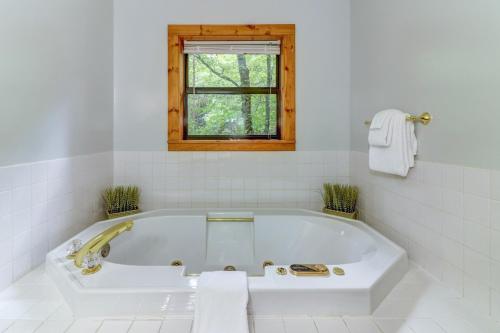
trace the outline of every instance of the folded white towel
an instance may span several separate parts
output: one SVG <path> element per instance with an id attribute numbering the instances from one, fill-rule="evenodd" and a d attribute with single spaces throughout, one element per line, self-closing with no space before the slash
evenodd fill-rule
<path id="1" fill-rule="evenodd" d="M 248 293 L 247 277 L 246 272 L 216 271 L 218 272 L 203 272 L 198 279 L 194 320 L 192 333 L 249 333 L 247 313 Z"/>
<path id="2" fill-rule="evenodd" d="M 392 122 L 394 117 L 402 113 L 401 110 L 389 109 L 382 111 L 378 112 L 373 118 L 371 122 L 370 127 L 368 141 L 371 146 L 377 146 L 386 147 L 390 145 L 392 140 Z"/>
<path id="3" fill-rule="evenodd" d="M 407 142 L 408 150 L 407 148 L 408 155 L 408 159 L 410 168 L 415 166 L 414 159 L 414 158 L 417 153 L 417 149 L 418 145 L 414 129 L 414 123 L 410 121 L 406 121 L 406 123 L 407 129 L 406 127 Z M 406 116 L 410 116 L 407 113 Z"/>
<path id="4" fill-rule="evenodd" d="M 369 166 L 371 170 L 402 176 L 406 176 L 410 168 L 414 166 L 414 157 L 417 151 L 417 143 L 414 131 L 414 124 L 405 120 L 408 115 L 398 110 L 391 110 L 388 117 L 392 119 L 384 122 L 389 124 L 387 130 L 387 136 L 391 138 L 388 146 L 370 144 L 369 153 Z M 384 129 L 384 125 L 382 125 L 381 130 Z"/>
<path id="5" fill-rule="evenodd" d="M 370 124 L 370 128 L 371 130 L 380 129 L 385 125 L 391 114 L 394 110 L 392 109 L 387 109 L 389 110 L 384 110 L 376 113 L 372 120 Z"/>

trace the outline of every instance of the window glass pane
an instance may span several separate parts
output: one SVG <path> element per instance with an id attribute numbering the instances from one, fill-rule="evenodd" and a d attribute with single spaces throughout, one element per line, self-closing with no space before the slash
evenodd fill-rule
<path id="1" fill-rule="evenodd" d="M 277 135 L 277 99 L 276 95 L 263 94 L 241 95 L 207 94 L 189 94 L 187 98 L 188 108 L 188 122 L 187 126 L 188 136 L 234 136 L 257 135 Z"/>
<path id="2" fill-rule="evenodd" d="M 244 55 L 228 54 L 188 54 L 188 78 L 187 82 L 189 87 L 276 87 L 276 74 L 277 56 L 273 55 L 266 55 L 248 54 Z"/>

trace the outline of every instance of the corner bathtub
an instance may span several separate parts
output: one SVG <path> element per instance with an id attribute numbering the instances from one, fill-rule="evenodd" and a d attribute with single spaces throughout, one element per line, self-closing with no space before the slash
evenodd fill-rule
<path id="1" fill-rule="evenodd" d="M 143 213 L 127 217 L 96 223 L 74 237 L 85 242 L 102 231 L 117 223 L 129 220 L 135 221 L 132 230 L 123 233 L 110 242 L 111 248 L 109 256 L 102 260 L 102 270 L 92 275 L 83 275 L 65 255 L 70 240 L 47 254 L 46 269 L 77 316 L 121 316 L 140 315 L 157 316 L 193 313 L 198 276 L 202 271 L 221 270 L 228 265 L 247 271 L 250 297 L 249 312 L 256 315 L 369 315 L 407 271 L 407 257 L 405 251 L 363 223 L 305 210 L 251 210 L 255 222 L 207 222 L 208 210 L 172 210 L 168 209 Z M 331 272 L 334 265 L 345 270 L 344 277 L 333 274 L 327 277 L 302 277 L 277 274 L 277 267 L 287 267 L 295 263 L 325 263 Z M 173 260 L 181 260 L 184 266 L 170 266 Z M 263 268 L 262 263 L 270 259 L 274 265 Z M 224 210 L 230 214 L 236 211 Z"/>

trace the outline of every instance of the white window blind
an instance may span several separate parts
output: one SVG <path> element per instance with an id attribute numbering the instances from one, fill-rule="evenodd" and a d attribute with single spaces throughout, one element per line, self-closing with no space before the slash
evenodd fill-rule
<path id="1" fill-rule="evenodd" d="M 280 55 L 280 41 L 184 41 L 184 53 L 187 54 L 259 54 Z"/>

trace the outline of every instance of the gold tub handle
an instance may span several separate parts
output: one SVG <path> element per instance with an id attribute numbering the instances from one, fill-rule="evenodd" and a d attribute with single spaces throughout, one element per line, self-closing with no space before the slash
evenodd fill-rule
<path id="1" fill-rule="evenodd" d="M 135 223 L 131 220 L 129 220 L 115 225 L 109 228 L 95 236 L 82 246 L 82 247 L 75 255 L 74 259 L 74 263 L 76 267 L 81 268 L 83 264 L 83 261 L 86 255 L 92 253 L 92 254 L 96 253 L 101 250 L 102 247 L 107 244 L 113 239 L 121 234 L 126 231 L 130 231 Z"/>

